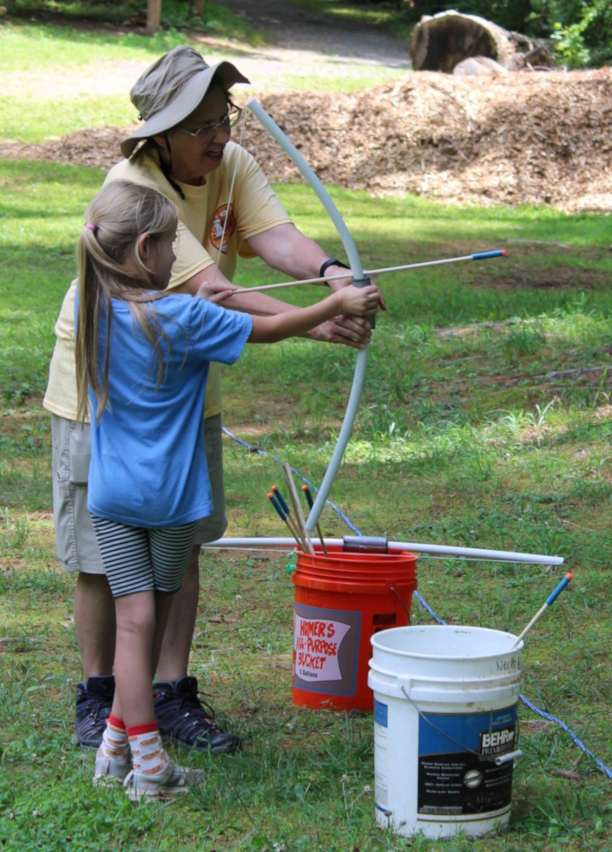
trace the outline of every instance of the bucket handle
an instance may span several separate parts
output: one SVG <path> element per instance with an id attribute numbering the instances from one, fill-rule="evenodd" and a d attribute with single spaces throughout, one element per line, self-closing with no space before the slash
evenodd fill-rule
<path id="1" fill-rule="evenodd" d="M 408 620 L 408 625 L 412 626 L 411 625 L 411 619 L 410 612 L 399 593 L 395 587 L 391 586 L 390 591 L 394 593 L 407 616 Z"/>
<path id="2" fill-rule="evenodd" d="M 498 766 L 513 759 L 522 757 L 523 753 L 518 748 L 511 752 L 494 757 L 483 754 L 462 744 L 450 736 L 433 724 L 422 712 L 416 704 L 410 697 L 405 687 L 407 686 L 409 691 L 411 684 L 410 679 L 405 679 L 401 684 L 401 690 L 406 698 L 419 715 L 430 727 L 447 740 L 460 747 L 463 751 L 471 753 L 477 756 L 481 759 L 493 762 Z M 518 714 L 517 713 L 516 721 L 517 737 L 516 739 L 517 747 L 520 739 L 520 726 Z"/>

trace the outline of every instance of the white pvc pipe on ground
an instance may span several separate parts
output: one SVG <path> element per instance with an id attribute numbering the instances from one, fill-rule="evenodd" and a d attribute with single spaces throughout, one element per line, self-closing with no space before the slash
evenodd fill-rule
<path id="1" fill-rule="evenodd" d="M 394 542 L 388 541 L 388 549 L 390 553 L 405 551 L 436 556 L 449 556 L 470 559 L 536 564 L 551 566 L 560 566 L 564 564 L 564 558 L 557 556 L 551 556 L 508 551 L 501 551 L 484 549 L 427 544 L 411 542 Z M 294 539 L 287 537 L 279 538 L 269 537 L 225 538 L 203 545 L 204 548 L 227 549 L 291 549 L 297 545 Z M 324 538 L 327 546 L 343 546 L 343 540 Z"/>

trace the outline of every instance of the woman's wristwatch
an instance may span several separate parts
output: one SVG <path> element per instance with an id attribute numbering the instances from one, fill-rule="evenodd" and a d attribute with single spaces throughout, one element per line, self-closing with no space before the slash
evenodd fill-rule
<path id="1" fill-rule="evenodd" d="M 323 278 L 327 269 L 332 266 L 338 266 L 342 268 L 351 270 L 349 266 L 335 258 L 330 258 L 322 264 L 320 268 L 318 277 Z"/>

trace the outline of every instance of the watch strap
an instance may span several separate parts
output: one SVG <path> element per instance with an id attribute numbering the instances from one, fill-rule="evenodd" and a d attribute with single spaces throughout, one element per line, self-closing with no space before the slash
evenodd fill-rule
<path id="1" fill-rule="evenodd" d="M 347 269 L 351 268 L 344 263 L 335 258 L 330 258 L 322 264 L 320 268 L 318 277 L 323 278 L 327 269 L 332 266 L 338 266 Z"/>

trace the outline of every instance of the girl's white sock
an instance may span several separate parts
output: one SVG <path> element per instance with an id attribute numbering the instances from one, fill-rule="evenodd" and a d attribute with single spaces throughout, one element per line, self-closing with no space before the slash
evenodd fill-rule
<path id="1" fill-rule="evenodd" d="M 111 713 L 107 721 L 107 726 L 103 735 L 102 743 L 98 750 L 98 757 L 105 758 L 109 758 L 122 762 L 126 762 L 129 758 L 129 743 L 125 725 L 123 721 Z"/>
<path id="2" fill-rule="evenodd" d="M 127 734 L 132 755 L 132 763 L 134 771 L 150 776 L 158 775 L 163 771 L 169 762 L 163 746 L 156 721 L 145 724 L 127 727 Z"/>

